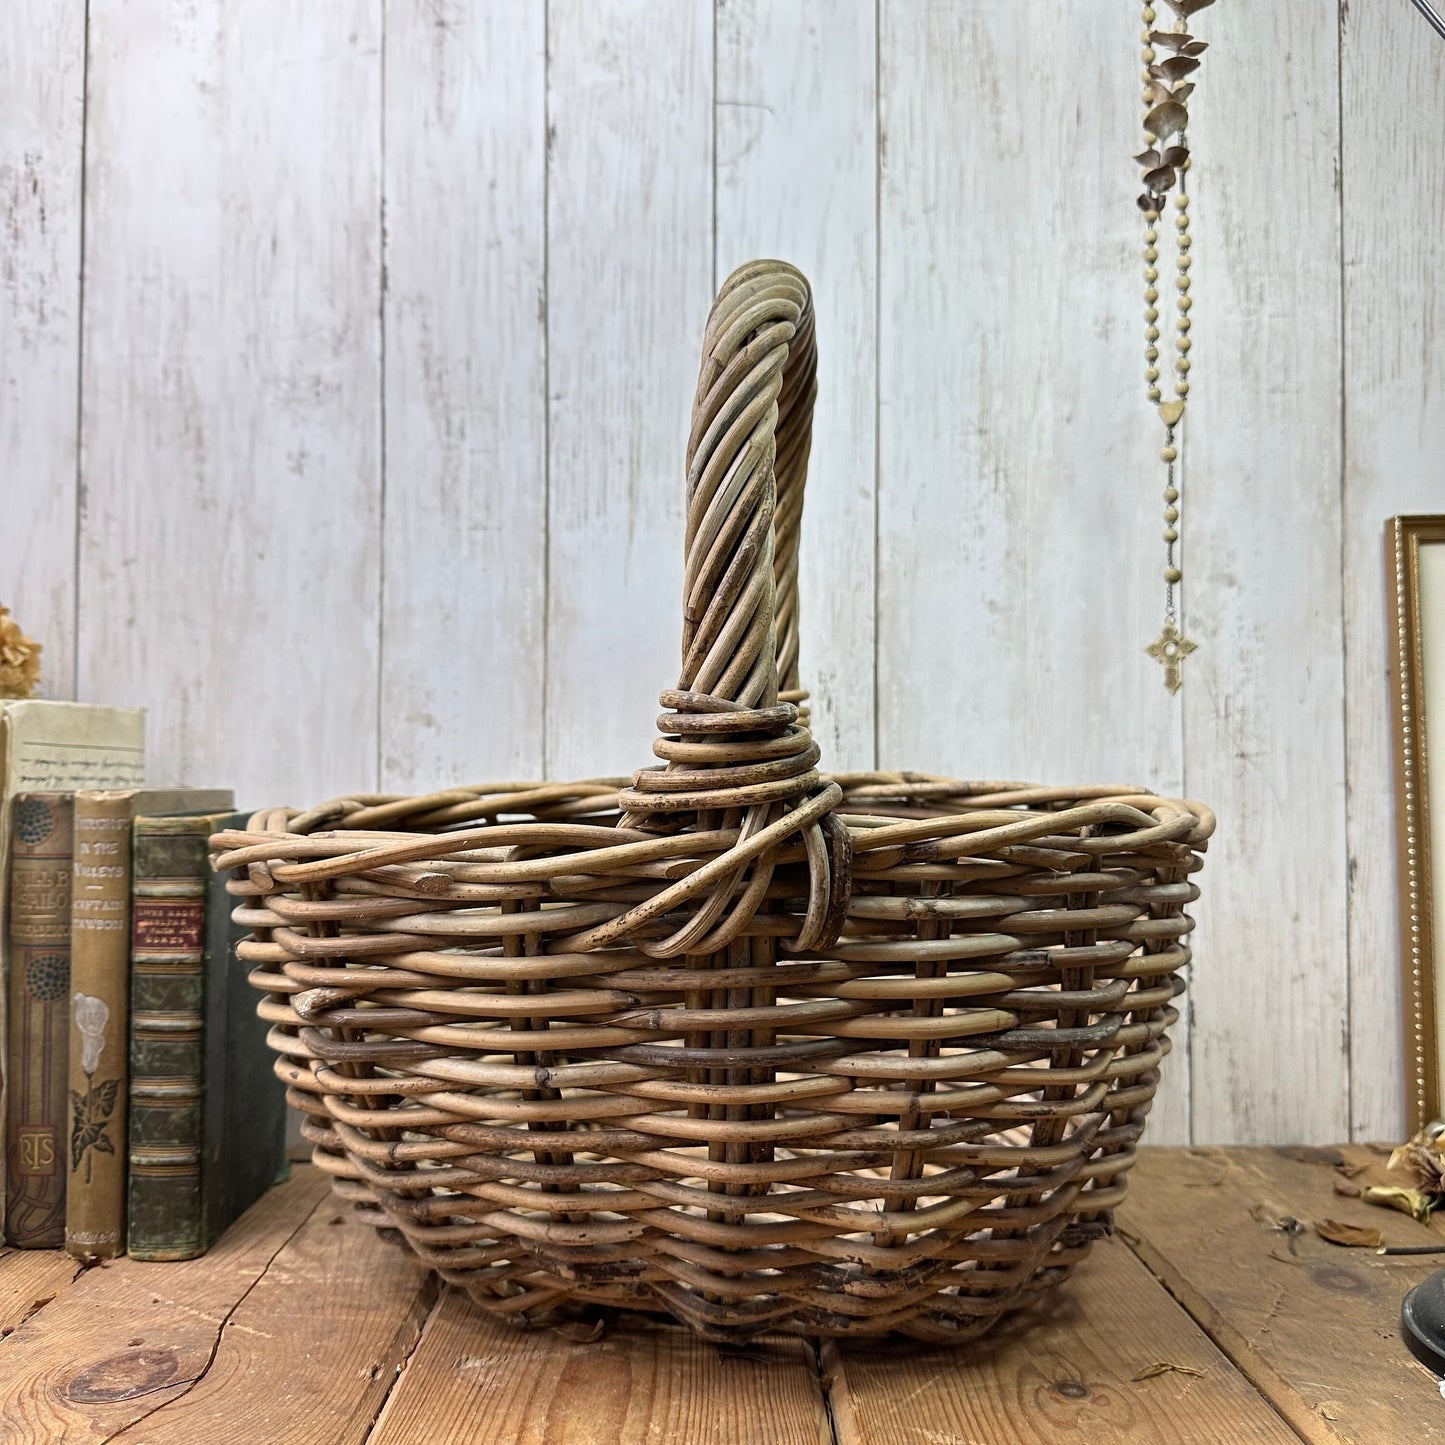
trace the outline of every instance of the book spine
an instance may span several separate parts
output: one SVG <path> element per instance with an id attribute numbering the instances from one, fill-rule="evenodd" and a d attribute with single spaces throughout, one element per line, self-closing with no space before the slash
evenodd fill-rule
<path id="1" fill-rule="evenodd" d="M 127 1033 L 132 801 L 126 794 L 78 793 L 75 804 L 74 892 L 71 916 L 72 962 L 72 1012 L 69 1059 L 69 1175 L 64 1242 L 69 1253 L 83 1259 L 111 1258 L 124 1249 L 125 1154 L 127 1133 Z"/>
<path id="2" fill-rule="evenodd" d="M 208 1238 L 214 1239 L 286 1172 L 286 1093 L 274 1070 L 274 1055 L 266 1043 L 269 1024 L 258 1015 L 257 994 L 248 981 L 248 965 L 237 953 L 246 930 L 234 923 L 231 916 L 236 900 L 226 893 L 226 873 L 212 873 L 207 920 L 207 1136 L 205 1185 Z M 215 819 L 216 827 L 247 825 L 246 813 Z"/>
<path id="3" fill-rule="evenodd" d="M 132 1257 L 149 1260 L 192 1258 L 206 1248 L 202 1201 L 203 1101 L 206 1086 L 204 1048 L 206 898 L 209 872 L 205 845 L 211 829 L 210 817 L 139 819 L 135 823 L 131 974 L 130 1115 L 128 1245 Z"/>
<path id="4" fill-rule="evenodd" d="M 9 883 L 6 1069 L 8 1088 L 6 1127 L 6 1231 L 9 1242 L 19 1247 L 54 1248 L 63 1243 L 66 1181 L 64 1138 L 71 951 L 70 933 L 73 839 L 73 801 L 69 794 L 27 793 L 14 799 Z"/>

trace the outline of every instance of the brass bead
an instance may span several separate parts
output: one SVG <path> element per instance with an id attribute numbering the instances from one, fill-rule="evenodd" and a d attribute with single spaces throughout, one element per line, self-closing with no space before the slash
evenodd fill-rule
<path id="1" fill-rule="evenodd" d="M 1158 341 L 1160 333 L 1156 326 L 1150 325 L 1146 330 L 1146 339 L 1151 342 Z"/>
<path id="2" fill-rule="evenodd" d="M 1179 496 L 1178 489 L 1172 486 L 1168 486 L 1164 491 L 1164 497 L 1167 502 L 1172 503 L 1177 501 Z"/>
<path id="3" fill-rule="evenodd" d="M 1177 541 L 1179 535 L 1177 529 L 1173 527 L 1164 529 L 1163 538 L 1167 543 L 1172 543 Z"/>
<path id="4" fill-rule="evenodd" d="M 1177 207 L 1181 212 L 1187 210 L 1189 206 L 1189 198 L 1187 194 L 1181 193 L 1176 196 L 1176 203 Z"/>
<path id="5" fill-rule="evenodd" d="M 1186 312 L 1192 308 L 1192 302 L 1189 296 L 1186 294 L 1180 296 L 1177 303 L 1179 311 Z"/>
<path id="6" fill-rule="evenodd" d="M 1154 49 L 1151 45 L 1146 45 L 1141 52 L 1143 60 L 1147 63 L 1152 62 L 1156 59 L 1156 53 Z"/>
<path id="7" fill-rule="evenodd" d="M 1142 17 L 1145 24 L 1152 24 L 1155 18 L 1156 12 L 1152 6 L 1144 6 L 1142 13 Z"/>
<path id="8" fill-rule="evenodd" d="M 1181 212 L 1177 214 L 1175 219 L 1176 229 L 1181 232 L 1187 231 L 1189 224 L 1189 220 L 1187 213 Z"/>
<path id="9" fill-rule="evenodd" d="M 1152 282 L 1157 280 L 1158 274 L 1157 269 L 1151 265 L 1146 265 L 1143 273 L 1146 281 Z"/>
<path id="10" fill-rule="evenodd" d="M 1165 508 L 1164 515 L 1165 521 L 1172 524 L 1178 520 L 1179 513 L 1177 508 L 1171 505 Z"/>
<path id="11" fill-rule="evenodd" d="M 1146 360 L 1152 362 L 1158 359 L 1159 352 L 1156 346 L 1150 345 L 1145 348 Z"/>
<path id="12" fill-rule="evenodd" d="M 1181 581 L 1182 577 L 1182 571 L 1177 567 L 1167 567 L 1164 572 L 1164 579 L 1171 584 L 1175 584 Z"/>
<path id="13" fill-rule="evenodd" d="M 1150 366 L 1145 369 L 1146 380 L 1150 382 L 1154 382 L 1158 380 L 1159 376 L 1159 371 L 1157 367 Z"/>
<path id="14" fill-rule="evenodd" d="M 1152 323 L 1158 320 L 1158 310 L 1152 306 L 1148 306 L 1144 314 L 1146 321 Z"/>
<path id="15" fill-rule="evenodd" d="M 1192 267 L 1192 258 L 1187 255 L 1181 255 L 1178 259 L 1177 266 L 1180 271 L 1186 272 Z"/>
<path id="16" fill-rule="evenodd" d="M 1149 263 L 1155 262 L 1158 258 L 1158 254 L 1157 249 L 1152 246 L 1146 246 L 1143 253 L 1145 261 Z"/>
<path id="17" fill-rule="evenodd" d="M 1187 292 L 1191 287 L 1191 279 L 1186 275 L 1180 275 L 1175 282 L 1176 289 L 1182 292 Z"/>
<path id="18" fill-rule="evenodd" d="M 1157 228 L 1153 226 L 1146 227 L 1145 237 L 1146 243 L 1152 246 L 1157 240 L 1158 236 Z"/>
<path id="19" fill-rule="evenodd" d="M 1158 298 L 1158 293 L 1156 287 L 1148 286 L 1144 293 L 1146 301 L 1152 305 Z"/>
<path id="20" fill-rule="evenodd" d="M 1177 244 L 1180 249 L 1187 252 L 1192 245 L 1192 238 L 1186 231 L 1178 236 L 1177 240 Z"/>
<path id="21" fill-rule="evenodd" d="M 1178 351 L 1182 353 L 1188 353 L 1192 348 L 1192 340 L 1186 336 L 1181 336 L 1176 339 L 1175 345 Z"/>
<path id="22" fill-rule="evenodd" d="M 1191 363 L 1187 357 L 1180 357 L 1175 364 L 1176 371 L 1182 375 L 1188 373 L 1191 368 Z"/>

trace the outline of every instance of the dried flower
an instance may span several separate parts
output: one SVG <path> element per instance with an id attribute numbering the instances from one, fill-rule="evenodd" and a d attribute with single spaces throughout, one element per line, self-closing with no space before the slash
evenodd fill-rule
<path id="1" fill-rule="evenodd" d="M 0 698 L 26 698 L 32 696 L 39 681 L 41 644 L 25 635 L 6 607 L 0 605 Z"/>

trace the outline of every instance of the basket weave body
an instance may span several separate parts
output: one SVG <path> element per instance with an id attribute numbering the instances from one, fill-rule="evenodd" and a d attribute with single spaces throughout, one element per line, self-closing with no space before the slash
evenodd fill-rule
<path id="1" fill-rule="evenodd" d="M 336 1193 L 486 1307 L 530 1319 L 569 1300 L 668 1312 L 714 1339 L 785 1329 L 830 1336 L 898 1331 L 931 1341 L 973 1338 L 1031 1293 L 1061 1280 L 1111 1224 L 1166 1054 L 1202 851 L 1214 823 L 1206 808 L 1124 788 L 1045 789 L 899 773 L 821 775 L 797 684 L 797 543 L 814 395 L 813 313 L 805 281 L 781 262 L 757 262 L 728 279 L 709 319 L 689 450 L 683 664 L 678 686 L 664 694 L 656 766 L 627 781 L 491 785 L 413 798 L 356 796 L 303 813 L 273 809 L 212 841 L 251 936 L 242 946 L 293 1106 Z"/>

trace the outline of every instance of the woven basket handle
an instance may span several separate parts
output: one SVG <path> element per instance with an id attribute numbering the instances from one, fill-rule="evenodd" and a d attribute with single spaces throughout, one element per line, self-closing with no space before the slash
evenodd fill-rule
<path id="1" fill-rule="evenodd" d="M 688 494 L 682 672 L 678 688 L 722 697 L 752 707 L 801 701 L 798 653 L 798 548 L 816 388 L 816 351 L 811 293 L 804 276 L 785 262 L 761 260 L 740 267 L 723 284 L 709 316 L 687 450 Z"/>
<path id="2" fill-rule="evenodd" d="M 726 281 L 709 315 L 689 443 L 683 659 L 678 687 L 664 692 L 655 752 L 665 766 L 640 770 L 619 794 L 623 827 L 732 836 L 717 854 L 642 904 L 572 940 L 575 947 L 588 950 L 630 935 L 641 950 L 659 957 L 719 953 L 743 933 L 783 862 L 804 864 L 806 906 L 784 948 L 802 950 L 826 945 L 838 934 L 848 897 L 851 851 L 846 828 L 831 815 L 841 798 L 840 786 L 818 775 L 819 751 L 798 708 L 797 549 L 815 392 L 816 358 L 810 291 L 799 271 L 779 261 L 758 261 L 739 269 Z M 684 917 L 661 939 L 640 932 L 681 910 Z"/>

